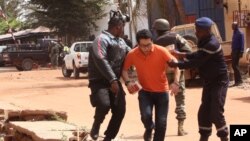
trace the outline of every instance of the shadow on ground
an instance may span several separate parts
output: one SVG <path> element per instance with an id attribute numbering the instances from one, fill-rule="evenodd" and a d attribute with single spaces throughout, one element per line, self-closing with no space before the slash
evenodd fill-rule
<path id="1" fill-rule="evenodd" d="M 250 96 L 247 97 L 235 98 L 232 100 L 238 100 L 246 103 L 250 103 Z"/>

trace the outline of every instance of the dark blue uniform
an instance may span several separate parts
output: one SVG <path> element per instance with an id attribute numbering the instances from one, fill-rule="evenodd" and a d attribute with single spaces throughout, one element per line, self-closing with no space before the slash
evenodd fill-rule
<path id="1" fill-rule="evenodd" d="M 234 72 L 234 77 L 235 85 L 239 84 L 243 82 L 242 79 L 240 72 L 239 65 L 239 61 L 242 56 L 242 55 L 244 51 L 244 34 L 238 29 L 240 28 L 236 28 L 233 33 L 232 42 L 232 54 L 231 52 L 232 60 L 232 65 Z"/>
<path id="2" fill-rule="evenodd" d="M 198 115 L 199 129 L 199 133 L 203 136 L 210 136 L 212 131 L 212 124 L 215 124 L 217 131 L 217 136 L 222 137 L 226 137 L 228 134 L 228 130 L 225 119 L 223 114 L 224 112 L 224 106 L 229 82 L 227 74 L 227 67 L 224 58 L 223 52 L 219 43 L 215 36 L 211 34 L 211 36 L 201 39 L 198 44 L 198 51 L 187 55 L 186 57 L 188 61 L 178 63 L 178 66 L 180 69 L 193 68 L 199 67 L 199 71 L 200 77 L 204 79 L 204 82 L 202 96 L 202 102 L 199 109 Z"/>

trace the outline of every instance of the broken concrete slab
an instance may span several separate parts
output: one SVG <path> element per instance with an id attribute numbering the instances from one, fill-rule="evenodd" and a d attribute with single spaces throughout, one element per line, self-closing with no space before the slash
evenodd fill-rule
<path id="1" fill-rule="evenodd" d="M 78 128 L 77 126 L 67 123 L 58 121 L 37 121 L 31 122 L 27 121 L 23 122 L 15 121 L 9 123 L 10 128 L 12 128 L 20 133 L 30 136 L 34 141 L 56 141 L 69 140 L 70 137 L 74 136 L 73 133 L 75 131 L 79 130 L 79 131 L 80 132 L 84 130 L 80 130 Z"/>

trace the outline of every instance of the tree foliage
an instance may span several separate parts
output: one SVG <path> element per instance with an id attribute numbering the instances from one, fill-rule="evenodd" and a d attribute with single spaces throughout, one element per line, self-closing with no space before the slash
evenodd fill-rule
<path id="1" fill-rule="evenodd" d="M 8 32 L 9 28 L 11 28 L 13 30 L 18 30 L 23 28 L 23 23 L 18 19 L 20 11 L 21 11 L 20 5 L 22 2 L 22 0 L 0 0 L 0 5 L 2 9 L 2 11 L 5 15 L 7 17 L 6 19 L 1 16 L 0 19 L 0 34 L 4 34 L 4 33 Z"/>
<path id="2" fill-rule="evenodd" d="M 30 11 L 26 17 L 28 22 L 33 26 L 42 25 L 48 27 L 57 31 L 59 35 L 63 36 L 68 35 L 76 38 L 89 36 L 90 29 L 97 28 L 95 21 L 101 18 L 104 16 L 103 11 L 103 6 L 107 5 L 107 0 L 29 0 L 26 6 Z"/>

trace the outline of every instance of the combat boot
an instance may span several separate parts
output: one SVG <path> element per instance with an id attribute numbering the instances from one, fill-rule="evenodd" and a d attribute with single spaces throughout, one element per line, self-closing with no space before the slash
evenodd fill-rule
<path id="1" fill-rule="evenodd" d="M 208 141 L 208 136 L 201 136 L 199 141 Z"/>
<path id="2" fill-rule="evenodd" d="M 228 137 L 221 137 L 220 140 L 223 141 L 229 141 Z"/>
<path id="3" fill-rule="evenodd" d="M 112 139 L 108 137 L 105 137 L 104 140 L 101 141 L 112 141 Z"/>
<path id="4" fill-rule="evenodd" d="M 90 132 L 90 135 L 93 140 L 98 140 L 96 139 L 100 136 L 99 135 L 100 124 L 94 122 L 92 128 Z"/>
<path id="5" fill-rule="evenodd" d="M 184 136 L 188 134 L 184 129 L 183 127 L 184 123 L 184 120 L 178 120 L 178 136 Z"/>

